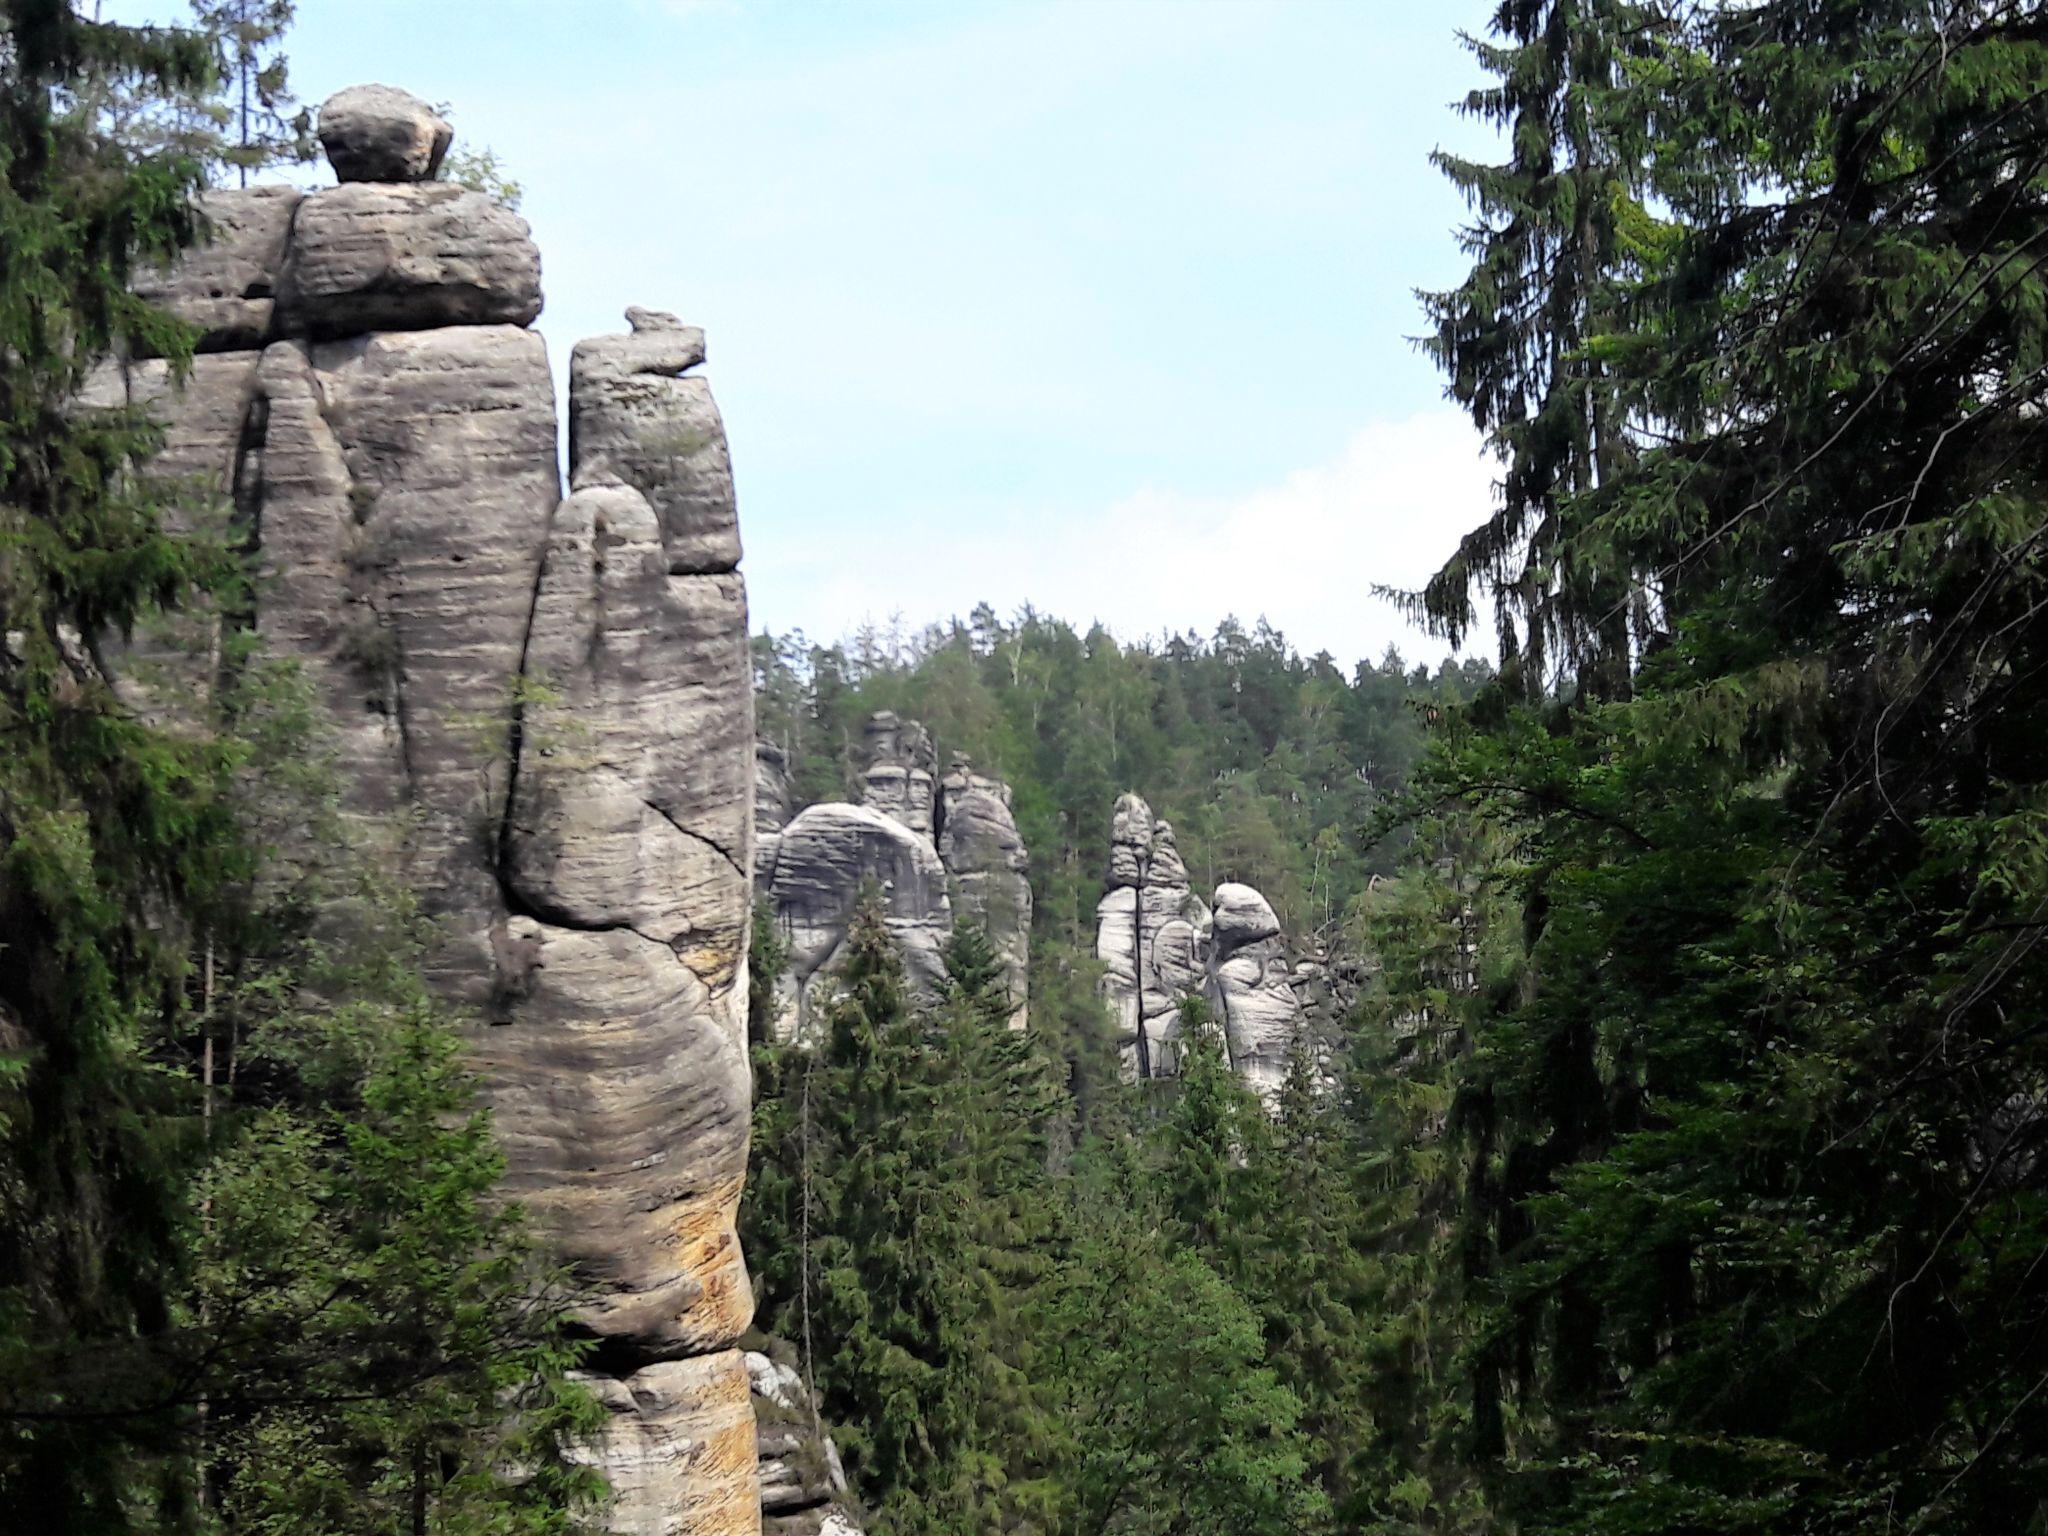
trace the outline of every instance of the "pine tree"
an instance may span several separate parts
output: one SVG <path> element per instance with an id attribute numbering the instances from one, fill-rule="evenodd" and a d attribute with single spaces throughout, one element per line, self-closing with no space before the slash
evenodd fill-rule
<path id="1" fill-rule="evenodd" d="M 1065 1475 L 1066 1503 L 1058 1529 L 1118 1536 L 1298 1536 L 1324 1528 L 1328 1504 L 1307 1474 L 1307 1449 L 1295 1426 L 1300 1405 L 1264 1360 L 1258 1319 L 1239 1295 L 1197 1254 L 1120 1218 L 1112 1207 L 1098 1210 L 1076 1246 L 1046 1325 L 1059 1346 L 1053 1373 L 1075 1444 L 1072 1465 Z"/>
<path id="2" fill-rule="evenodd" d="M 1606 694 L 1627 687 L 1630 617 L 1627 582 L 1571 559 L 1564 503 L 1591 492 L 1626 465 L 1633 452 L 1597 345 L 1612 330 L 1639 168 L 1625 154 L 1612 101 L 1638 37 L 1655 30 L 1654 8 L 1622 0 L 1500 0 L 1487 40 L 1466 39 L 1496 83 L 1470 93 L 1463 110 L 1503 131 L 1510 157 L 1496 166 L 1440 152 L 1434 159 L 1479 215 L 1461 238 L 1475 265 L 1459 288 L 1423 297 L 1434 331 L 1427 343 L 1450 379 L 1449 392 L 1492 439 L 1505 464 L 1499 509 L 1471 534 L 1416 604 L 1455 644 L 1475 623 L 1471 588 L 1492 593 L 1504 667 L 1530 698 L 1540 698 L 1561 675 Z"/>
<path id="3" fill-rule="evenodd" d="M 118 704 L 100 653 L 101 638 L 232 578 L 220 553 L 165 533 L 163 496 L 125 473 L 159 438 L 139 412 L 81 412 L 73 406 L 90 368 L 120 349 L 189 361 L 189 336 L 126 291 L 134 263 L 167 258 L 196 233 L 189 200 L 206 166 L 180 151 L 133 151 L 69 107 L 105 85 L 186 95 L 205 89 L 211 60 L 195 38 L 87 22 L 58 0 L 14 0 L 0 8 L 0 636 L 0 928 L 7 946 L 0 977 L 0 1502 L 45 1510 L 44 1530 L 122 1531 L 144 1493 L 129 1453 L 163 1428 L 146 1410 L 177 1386 L 146 1346 L 171 1326 L 167 1299 L 180 1266 L 176 1192 L 184 1157 L 166 1136 L 170 1082 L 151 1061 L 151 1048 L 182 1003 L 189 939 L 252 866 L 227 809 L 233 754 L 219 743 L 170 735 L 134 719 Z M 174 1513 L 182 1488 L 161 1490 Z"/>
<path id="4" fill-rule="evenodd" d="M 1550 569 L 1588 593 L 1604 583 L 1638 590 L 1645 621 L 1628 686 L 1520 708 L 1502 698 L 1452 724 L 1419 787 L 1490 828 L 1528 919 L 1526 960 L 1513 986 L 1476 993 L 1464 1019 L 1477 1042 L 1458 1106 L 1490 1330 L 1473 1362 L 1483 1450 L 1512 1453 L 1501 1504 L 1534 1528 L 1575 1531 L 2029 1529 L 2043 1503 L 2043 1293 L 2029 1260 L 2041 1237 L 2032 1155 L 2042 991 L 2038 936 L 2043 485 L 2038 467 L 2048 336 L 2041 255 L 2048 247 L 2048 40 L 2034 7 L 1769 4 L 1655 10 L 1632 35 L 1640 53 L 1599 113 L 1628 168 L 1612 177 L 1619 244 L 1601 259 L 1602 332 L 1575 337 L 1540 312 L 1520 316 L 1518 345 L 1597 358 L 1582 377 L 1632 451 L 1553 502 Z M 1508 598 L 1516 622 L 1541 628 L 1554 588 Z M 1475 568 L 1452 564 L 1436 593 L 1447 625 Z"/>
<path id="5" fill-rule="evenodd" d="M 222 1215 L 206 1239 L 203 1294 L 216 1318 L 262 1316 L 265 1352 L 238 1354 L 210 1395 L 216 1515 L 224 1531 L 376 1530 L 447 1533 L 567 1533 L 602 1503 L 603 1479 L 579 1461 L 575 1447 L 601 1429 L 606 1411 L 568 1378 L 584 1349 L 562 1331 L 568 1293 L 537 1259 L 517 1213 L 493 1195 L 504 1165 L 462 1059 L 461 1036 L 418 987 L 416 967 L 405 966 L 389 1003 L 362 1002 L 327 1019 L 317 1038 L 296 1042 L 300 1066 L 356 1086 L 317 1121 L 281 1108 L 259 1116 L 212 1172 L 206 1194 Z M 272 1027 L 303 1030 L 315 1021 L 284 1019 Z"/>
<path id="6" fill-rule="evenodd" d="M 296 112 L 281 42 L 294 17 L 296 0 L 191 0 L 196 28 L 213 40 L 220 53 L 219 73 L 227 88 L 226 99 L 216 105 L 213 115 L 223 142 L 221 160 L 236 173 L 239 186 L 247 187 L 250 173 L 281 161 L 307 161 L 313 154 L 311 115 L 303 109 Z"/>

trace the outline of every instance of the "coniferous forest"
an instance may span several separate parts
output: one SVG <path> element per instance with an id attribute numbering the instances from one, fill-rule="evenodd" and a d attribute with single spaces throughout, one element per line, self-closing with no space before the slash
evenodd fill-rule
<path id="1" fill-rule="evenodd" d="M 1492 132 L 1493 156 L 1438 158 L 1468 208 L 1455 287 L 1387 298 L 1499 460 L 1493 503 L 1425 587 L 1386 593 L 1457 659 L 1307 657 L 1261 620 L 1147 640 L 1029 610 L 828 642 L 762 632 L 735 658 L 796 810 L 859 797 L 866 722 L 891 711 L 1003 783 L 1029 865 L 1028 1029 L 991 933 L 962 916 L 926 977 L 901 946 L 892 892 L 867 882 L 800 1033 L 777 1027 L 792 938 L 765 900 L 723 953 L 753 1096 L 744 1174 L 676 1158 L 674 1181 L 731 1193 L 759 1351 L 803 1384 L 790 1420 L 844 1463 L 837 1512 L 802 1536 L 1507 1536 L 1829 1536 L 2048 1531 L 2048 6 L 2026 0 L 1501 0 L 1469 51 L 1468 117 Z M 676 1502 L 663 1525 L 621 1525 L 621 1471 L 730 1441 L 751 1467 L 753 1420 L 622 1458 L 607 1438 L 698 1341 L 609 1323 L 634 1285 L 564 1249 L 530 1145 L 584 1111 L 565 1084 L 627 1010 L 576 1015 L 535 1094 L 494 1094 L 489 1073 L 589 945 L 623 975 L 646 945 L 714 975 L 716 939 L 647 909 L 592 917 L 520 852 L 578 776 L 616 778 L 596 644 L 554 647 L 600 681 L 549 680 L 543 567 L 502 698 L 449 719 L 442 781 L 401 620 L 339 639 L 334 673 L 385 691 L 415 796 L 365 809 L 355 714 L 264 619 L 262 495 L 149 471 L 213 342 L 144 293 L 145 275 L 212 236 L 197 194 L 306 157 L 313 125 L 290 89 L 290 0 L 206 0 L 183 29 L 124 26 L 66 0 L 0 0 L 0 1528 L 57 1533 L 745 1532 L 758 1519 Z M 1120 1055 L 1098 925 L 1128 792 L 1170 818 L 1193 887 L 1255 886 L 1292 942 L 1347 983 L 1274 1094 L 1254 1092 L 1201 991 L 1174 998 L 1177 1072 L 1135 1080 Z M 366 607 L 385 621 L 403 548 L 372 547 L 405 488 L 337 493 Z M 486 985 L 448 958 L 449 871 L 467 857 L 493 877 Z M 168 394 L 95 397 L 96 369 L 138 358 L 164 371 Z M 437 173 L 501 208 L 518 199 L 486 149 Z M 638 529 L 612 501 L 594 522 L 591 587 Z"/>

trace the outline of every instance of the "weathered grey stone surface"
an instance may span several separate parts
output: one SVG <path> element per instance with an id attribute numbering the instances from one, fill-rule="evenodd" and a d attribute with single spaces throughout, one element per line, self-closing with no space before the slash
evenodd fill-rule
<path id="1" fill-rule="evenodd" d="M 710 990 L 714 1003 L 737 1010 L 750 900 L 748 870 L 752 801 L 752 724 L 744 587 L 738 575 L 670 576 L 652 508 L 633 487 L 598 484 L 573 493 L 555 513 L 528 636 L 518 767 L 506 840 L 506 876 L 523 909 L 572 927 L 618 923 L 672 948 Z"/>
<path id="2" fill-rule="evenodd" d="M 792 794 L 786 754 L 775 744 L 762 739 L 756 742 L 755 839 L 754 886 L 757 896 L 766 897 L 771 893 L 781 834 L 791 814 Z"/>
<path id="3" fill-rule="evenodd" d="M 735 569 L 741 553 L 730 460 L 721 418 L 704 379 L 685 374 L 705 360 L 703 333 L 661 313 L 636 309 L 627 314 L 633 331 L 578 342 L 571 356 L 570 452 L 575 486 L 606 478 L 630 483 L 646 494 L 660 521 L 671 570 L 680 573 L 713 573 Z"/>
<path id="4" fill-rule="evenodd" d="M 1225 882 L 1215 892 L 1207 992 L 1212 1014 L 1222 1025 L 1233 1069 L 1270 1106 L 1274 1104 L 1290 1070 L 1292 1052 L 1303 1042 L 1304 1017 L 1293 986 L 1294 974 L 1278 919 L 1266 897 L 1248 885 Z"/>
<path id="5" fill-rule="evenodd" d="M 540 263 L 525 220 L 485 195 L 446 182 L 409 185 L 350 183 L 309 194 L 299 206 L 283 266 L 275 319 L 280 334 L 332 338 L 374 331 L 503 324 L 529 325 L 541 310 Z"/>
<path id="6" fill-rule="evenodd" d="M 756 742 L 756 834 L 780 833 L 792 813 L 791 790 L 787 755 L 780 746 L 764 739 Z"/>
<path id="7" fill-rule="evenodd" d="M 222 514 L 232 502 L 245 454 L 253 445 L 249 412 L 256 395 L 258 353 L 231 352 L 194 357 L 189 376 L 180 387 L 173 382 L 168 361 L 106 362 L 95 368 L 81 391 L 80 404 L 88 408 L 147 407 L 166 428 L 163 447 L 146 468 L 150 476 L 181 482 L 187 494 L 167 509 L 167 524 L 180 533 L 192 530 L 195 514 L 209 508 Z"/>
<path id="8" fill-rule="evenodd" d="M 956 914 L 970 914 L 984 926 L 1002 959 L 1015 1007 L 1012 1024 L 1022 1029 L 1028 1018 L 1028 946 L 1032 907 L 1025 850 L 1009 808 L 1009 788 L 959 760 L 941 787 L 935 778 L 936 750 L 924 726 L 886 711 L 872 715 L 864 730 L 868 759 L 859 806 L 836 802 L 814 805 L 789 819 L 790 787 L 783 752 L 766 741 L 757 746 L 756 888 L 770 903 L 791 950 L 778 1001 L 777 1036 L 801 1039 L 811 1014 L 815 982 L 836 968 L 858 889 L 872 879 L 887 898 L 888 918 L 914 988 L 930 993 L 943 975 L 942 951 Z"/>
<path id="9" fill-rule="evenodd" d="M 938 852 L 950 878 L 955 919 L 969 918 L 984 929 L 1002 962 L 1012 1004 L 1011 1028 L 1028 1027 L 1028 968 L 1032 910 L 1028 854 L 1011 811 L 1011 792 L 1004 782 L 975 773 L 967 759 L 956 757 L 940 784 Z"/>
<path id="10" fill-rule="evenodd" d="M 614 1416 L 599 1444 L 588 1453 L 607 1479 L 615 1496 L 606 1524 L 620 1536 L 733 1536 L 760 1530 L 754 1425 L 746 1364 L 740 1350 L 725 1350 L 712 1355 L 652 1364 L 622 1377 L 591 1375 L 584 1380 Z"/>
<path id="11" fill-rule="evenodd" d="M 746 1162 L 750 1074 L 737 1020 L 667 945 L 623 927 L 584 932 L 514 915 L 498 936 L 504 985 L 511 997 L 508 1023 L 482 1031 L 475 1046 L 507 1161 L 506 1191 L 527 1207 L 592 1298 L 582 1315 L 593 1332 L 641 1360 L 703 1353 L 731 1343 L 751 1320 L 752 1300 L 734 1226 Z"/>
<path id="12" fill-rule="evenodd" d="M 538 268 L 523 224 L 457 188 L 350 184 L 306 198 L 288 241 L 278 309 L 266 322 L 240 311 L 219 323 L 268 346 L 203 354 L 181 393 L 160 361 L 101 371 L 83 404 L 157 403 L 170 420 L 166 447 L 149 472 L 193 479 L 194 506 L 240 517 L 260 561 L 255 625 L 274 653 L 297 661 L 328 714 L 350 809 L 402 828 L 409 873 L 445 937 L 431 974 L 446 996 L 475 1010 L 474 1055 L 507 1159 L 506 1185 L 575 1276 L 604 1369 L 590 1379 L 615 1418 L 593 1454 L 618 1495 L 612 1529 L 669 1536 L 752 1536 L 761 1518 L 748 1370 L 734 1344 L 751 1322 L 752 1298 L 734 1224 L 746 1162 L 751 1088 L 743 1026 L 755 772 L 748 630 L 730 486 L 698 503 L 673 493 L 726 450 L 704 382 L 676 380 L 714 443 L 665 437 L 675 418 L 605 384 L 572 405 L 603 462 L 577 461 L 574 494 L 561 500 L 553 388 L 541 337 L 522 327 L 539 306 Z M 694 567 L 673 551 L 722 544 L 731 558 Z M 164 281 L 197 282 L 189 263 Z"/>
<path id="13" fill-rule="evenodd" d="M 880 711 L 871 716 L 864 726 L 864 746 L 867 764 L 863 781 L 862 803 L 891 817 L 926 840 L 934 839 L 936 819 L 936 751 L 929 734 L 919 722 L 902 720 L 893 711 Z"/>
<path id="14" fill-rule="evenodd" d="M 435 175 L 453 139 L 452 127 L 424 101 L 404 90 L 381 84 L 364 84 L 343 89 L 328 98 L 318 110 L 318 134 L 327 158 L 340 182 L 420 182 Z"/>
<path id="15" fill-rule="evenodd" d="M 433 911 L 470 916 L 479 934 L 498 901 L 492 854 L 505 790 L 512 714 L 546 530 L 558 495 L 552 384 L 541 338 L 512 326 L 376 334 L 325 344 L 278 342 L 265 353 L 258 384 L 268 417 L 260 462 L 261 550 L 266 593 L 259 601 L 259 628 L 305 664 L 328 699 L 346 742 L 345 763 L 365 810 L 406 807 L 414 822 L 415 874 Z"/>
<path id="16" fill-rule="evenodd" d="M 1112 1013 L 1126 1076 L 1134 1080 L 1178 1075 L 1181 1005 L 1184 998 L 1201 995 L 1205 980 L 1211 914 L 1190 888 L 1170 823 L 1155 817 L 1149 805 L 1135 793 L 1120 796 L 1113 815 L 1110 887 L 1098 907 L 1097 957 L 1106 965 L 1101 992 Z"/>
<path id="17" fill-rule="evenodd" d="M 136 275 L 135 291 L 198 330 L 197 349 L 202 352 L 259 349 L 272 335 L 275 301 L 294 212 L 303 194 L 294 187 L 265 186 L 239 189 L 212 189 L 200 194 L 199 207 L 209 227 L 207 238 L 166 266 L 147 268 Z"/>
<path id="18" fill-rule="evenodd" d="M 829 1528 L 857 1536 L 860 1530 L 836 1446 L 822 1428 L 803 1380 L 794 1366 L 765 1352 L 749 1351 L 745 1356 L 753 1393 L 764 1531 L 774 1536 L 806 1536 Z"/>
<path id="19" fill-rule="evenodd" d="M 838 965 L 855 903 L 863 885 L 873 881 L 882 895 L 888 928 L 903 957 L 913 987 L 932 988 L 944 972 L 940 949 L 952 926 L 945 871 L 932 844 L 895 820 L 869 807 L 829 803 L 811 806 L 790 820 L 781 834 L 769 896 L 788 947 L 788 959 L 777 1001 L 776 1033 L 780 1039 L 803 1039 L 808 1032 L 821 984 Z"/>

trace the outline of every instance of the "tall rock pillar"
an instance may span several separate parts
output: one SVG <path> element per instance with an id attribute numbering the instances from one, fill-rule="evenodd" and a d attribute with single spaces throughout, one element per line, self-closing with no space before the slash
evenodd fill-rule
<path id="1" fill-rule="evenodd" d="M 650 1536 L 725 1536 L 759 1528 L 750 1376 L 736 1343 L 751 1321 L 752 1297 L 734 1225 L 747 1162 L 750 1092 L 745 1020 L 756 764 L 746 606 L 733 493 L 722 425 L 703 379 L 704 337 L 664 314 L 632 310 L 629 333 L 580 342 L 571 358 L 571 490 L 552 518 L 533 595 L 513 727 L 514 759 L 498 859 L 509 914 L 497 949 L 508 1027 L 488 1032 L 484 1048 L 514 1188 L 592 1293 L 584 1320 L 600 1341 L 591 1382 L 615 1413 L 601 1457 L 617 1498 L 612 1529 Z"/>
<path id="2" fill-rule="evenodd" d="M 322 139 L 342 184 L 303 195 L 285 188 L 207 194 L 215 241 L 137 286 L 199 329 L 202 355 L 181 392 L 160 360 L 106 365 L 80 403 L 159 406 L 169 434 L 155 471 L 209 484 L 241 517 L 262 568 L 255 625 L 273 654 L 294 660 L 329 714 L 351 809 L 403 827 L 409 874 L 445 939 L 432 964 L 436 987 L 473 1018 L 472 1050 L 507 1161 L 505 1184 L 586 1297 L 580 1321 L 595 1340 L 587 1381 L 613 1414 L 595 1457 L 616 1494 L 610 1528 L 634 1536 L 757 1536 L 761 1510 L 748 1364 L 736 1346 L 753 1308 L 734 1223 L 746 1166 L 751 1087 L 744 1035 L 755 761 L 745 591 L 725 431 L 702 377 L 703 335 L 657 312 L 629 311 L 630 333 L 583 342 L 571 359 L 571 494 L 561 497 L 554 393 L 543 339 L 528 327 L 541 309 L 540 261 L 523 220 L 480 194 L 429 179 L 448 143 L 448 125 L 406 93 L 373 86 L 344 92 L 322 108 Z"/>
<path id="3" fill-rule="evenodd" d="M 1133 793 L 1118 798 L 1113 815 L 1109 888 L 1098 906 L 1097 956 L 1106 966 L 1101 990 L 1114 1018 L 1125 1077 L 1130 1081 L 1179 1075 L 1180 1002 L 1203 991 L 1211 918 L 1207 906 L 1193 892 L 1169 822 L 1156 817 L 1148 803 Z"/>
<path id="4" fill-rule="evenodd" d="M 1011 1004 L 1010 1027 L 1021 1030 L 1028 1026 L 1028 963 L 1033 904 L 1028 875 L 1028 854 L 1011 812 L 1012 793 L 1007 783 L 976 773 L 967 758 L 956 755 L 939 786 L 937 850 L 950 878 L 955 916 L 980 925 L 1002 963 Z"/>

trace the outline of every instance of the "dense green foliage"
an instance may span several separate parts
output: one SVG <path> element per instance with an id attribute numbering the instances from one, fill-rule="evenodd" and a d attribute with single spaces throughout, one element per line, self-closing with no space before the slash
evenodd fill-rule
<path id="1" fill-rule="evenodd" d="M 1514 683 L 1457 717 L 1419 773 L 1419 793 L 1491 852 L 1468 869 L 1512 953 L 1457 1010 L 1454 1126 L 1472 1414 L 1462 1454 L 1488 1477 L 1499 1517 L 1553 1531 L 2034 1530 L 2041 1519 L 2048 1345 L 2039 1149 L 2043 965 L 2043 412 L 2048 380 L 2048 19 L 2037 6 L 1776 0 L 1740 6 L 1505 3 L 1483 57 L 1501 83 L 1473 100 L 1510 138 L 1508 165 L 1448 167 L 1477 207 L 1472 280 L 1431 303 L 1451 384 L 1509 464 L 1502 507 L 1426 594 L 1426 610 L 1451 634 L 1491 595 Z"/>
<path id="2" fill-rule="evenodd" d="M 791 752 L 805 796 L 839 792 L 867 709 L 910 713 L 1015 782 L 1040 902 L 1033 976 L 1067 1021 L 1088 1009 L 1083 946 L 1113 792 L 1141 788 L 1180 826 L 1197 882 L 1226 873 L 1266 888 L 1296 931 L 1370 946 L 1380 978 L 1351 1020 L 1330 1088 L 1300 1071 L 1270 1122 L 1203 1048 L 1167 1094 L 1139 1101 L 1079 1078 L 1078 1144 L 1053 1158 L 1042 1338 L 1118 1359 L 1116 1430 L 1083 1419 L 1055 1362 L 1030 1379 L 1082 1461 L 1059 1463 L 1047 1530 L 1089 1507 L 1087 1459 L 1175 1412 L 1186 1435 L 1242 1433 L 1227 1408 L 1256 1403 L 1265 1489 L 1292 1490 L 1296 1454 L 1318 1493 L 1286 1514 L 1234 1505 L 1243 1526 L 1314 1524 L 1320 1495 L 1341 1528 L 1390 1531 L 1670 1532 L 2037 1531 L 2048 1504 L 2048 1208 L 2043 1205 L 2044 779 L 2043 427 L 2048 371 L 2048 13 L 2033 5 L 1758 0 L 1746 5 L 1505 0 L 1476 55 L 1493 79 L 1467 107 L 1502 130 L 1504 161 L 1443 160 L 1474 208 L 1467 281 L 1424 302 L 1450 389 L 1502 454 L 1499 504 L 1413 606 L 1450 638 L 1491 623 L 1503 666 L 1478 692 L 1365 670 L 1353 681 L 1231 629 L 1212 645 L 1129 651 L 1030 616 L 1012 628 L 984 614 L 896 661 L 763 645 L 764 718 Z M 1143 1303 L 1162 1294 L 1230 1340 L 1232 1310 L 1256 1320 L 1236 1403 L 1204 1399 L 1193 1330 L 1154 1336 Z M 1200 1487 L 1135 1494 L 1128 1528 L 1195 1529 L 1239 1461 L 1217 1448 Z M 1417 691 L 1442 714 L 1426 745 L 1390 703 Z M 862 1465 L 885 1507 L 923 1474 Z M 878 1403 L 843 1389 L 830 1408 L 868 1423 Z M 1142 1395 L 1167 1380 L 1194 1393 L 1167 1409 Z M 1163 1446 L 1137 1447 L 1148 1475 L 1171 1475 Z M 1128 1263 L 1105 1293 L 1081 1277 Z"/>
<path id="3" fill-rule="evenodd" d="M 757 1142 L 745 1237 L 761 1271 L 763 1323 L 792 1340 L 880 1527 L 900 1532 L 1039 1531 L 1285 1533 L 1319 1526 L 1324 1502 L 1310 1480 L 1298 1402 L 1268 1364 L 1260 1316 L 1207 1253 L 1183 1241 L 1169 1214 L 1200 1199 L 1178 1135 L 1056 1156 L 1066 1104 L 1040 1044 L 1006 1027 L 1010 1006 L 993 953 L 975 929 L 962 927 L 949 946 L 946 994 L 930 1007 L 912 1002 L 877 903 L 857 909 L 838 990 L 809 1044 L 762 1048 L 757 1055 Z M 1212 1074 L 1238 1121 L 1259 1116 L 1225 1068 Z M 1206 1165 L 1229 1164 L 1233 1154 L 1212 1136 Z"/>
<path id="4" fill-rule="evenodd" d="M 1109 1059 L 1093 1032 L 1095 916 L 1108 868 L 1111 814 L 1118 794 L 1136 790 L 1173 823 L 1195 887 L 1206 892 L 1223 880 L 1244 880 L 1267 894 L 1290 933 L 1324 943 L 1355 929 L 1370 881 L 1402 866 L 1403 839 L 1368 847 L 1356 834 L 1405 780 L 1425 741 L 1427 711 L 1471 694 L 1491 672 L 1481 663 L 1409 669 L 1393 654 L 1346 675 L 1328 655 L 1302 658 L 1271 628 L 1226 622 L 1211 641 L 1180 636 L 1157 644 L 1122 643 L 1099 625 L 1086 633 L 1030 611 L 1008 624 L 984 606 L 971 617 L 908 641 L 865 633 L 850 645 L 810 646 L 800 637 L 757 636 L 755 657 L 760 733 L 787 752 L 797 804 L 848 797 L 863 767 L 862 728 L 872 711 L 890 709 L 927 725 L 947 760 L 959 753 L 1011 785 L 1018 828 L 1030 852 L 1034 907 L 1031 991 L 1035 1028 L 1058 1039 L 1092 1089 Z"/>
<path id="5" fill-rule="evenodd" d="M 502 1165 L 460 1059 L 460 1035 L 419 979 L 428 932 L 385 880 L 373 830 L 343 816 L 315 710 L 291 668 L 265 659 L 250 630 L 238 528 L 219 488 L 166 482 L 142 469 L 161 434 L 139 410 L 85 408 L 80 388 L 94 366 L 118 355 L 161 355 L 180 379 L 192 353 L 186 330 L 128 294 L 134 264 L 168 258 L 196 234 L 192 198 L 222 157 L 210 123 L 220 60 L 252 69 L 289 6 L 201 8 L 242 30 L 146 31 L 88 21 L 57 0 L 8 0 L 0 15 L 0 952 L 0 1510 L 35 1532 L 214 1531 L 568 1532 L 603 1491 L 572 1451 L 600 1411 L 565 1375 L 579 1353 L 559 1323 L 567 1300 L 493 1192 Z M 274 59 L 253 88 L 282 92 Z M 236 137 L 236 154 L 264 153 L 261 137 Z"/>

